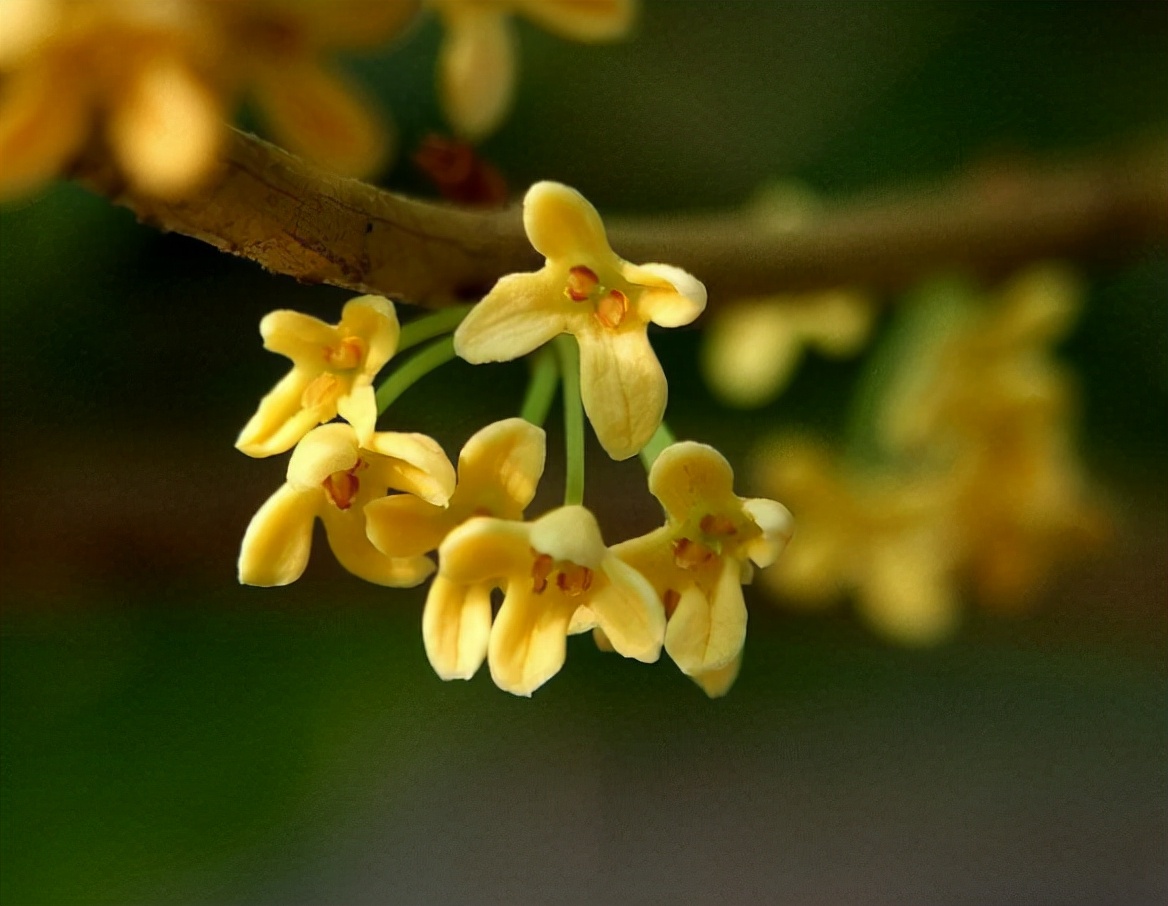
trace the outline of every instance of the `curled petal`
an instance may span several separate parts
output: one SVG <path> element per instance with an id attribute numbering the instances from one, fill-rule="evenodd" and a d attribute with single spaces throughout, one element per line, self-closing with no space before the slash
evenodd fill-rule
<path id="1" fill-rule="evenodd" d="M 338 397 L 336 403 L 336 412 L 353 427 L 360 444 L 365 445 L 372 443 L 377 417 L 377 408 L 375 392 L 370 383 L 358 381 L 349 392 Z"/>
<path id="2" fill-rule="evenodd" d="M 298 443 L 289 461 L 287 476 L 290 485 L 302 490 L 319 490 L 321 483 L 333 473 L 353 469 L 359 459 L 357 439 L 351 426 L 341 423 L 331 423 L 313 429 Z"/>
<path id="3" fill-rule="evenodd" d="M 665 410 L 668 391 L 666 378 L 642 325 L 623 330 L 612 330 L 599 327 L 578 335 L 581 364 L 581 391 L 584 408 L 603 448 L 612 459 L 623 460 L 635 455 L 647 444 L 660 424 Z"/>
<path id="4" fill-rule="evenodd" d="M 525 196 L 523 208 L 524 225 L 528 237 L 534 248 L 548 259 L 558 260 L 570 267 L 577 264 L 587 264 L 594 266 L 619 261 L 611 250 L 602 221 L 594 206 L 576 190 L 557 182 L 541 181 L 531 186 Z"/>
<path id="5" fill-rule="evenodd" d="M 434 572 L 434 563 L 427 557 L 394 558 L 384 555 L 373 546 L 367 537 L 363 515 L 354 511 L 343 512 L 331 506 L 324 506 L 320 513 L 325 526 L 328 542 L 337 560 L 346 570 L 367 581 L 389 587 L 412 587 L 421 583 Z"/>
<path id="6" fill-rule="evenodd" d="M 743 500 L 742 507 L 745 513 L 752 519 L 762 532 L 761 536 L 752 539 L 745 547 L 745 553 L 755 565 L 761 568 L 769 566 L 775 561 L 785 548 L 793 533 L 793 518 L 789 510 L 778 502 L 763 498 Z"/>
<path id="7" fill-rule="evenodd" d="M 662 327 L 672 328 L 691 324 L 706 308 L 707 294 L 704 284 L 682 269 L 666 264 L 633 265 L 626 263 L 621 268 L 623 277 L 631 283 L 645 287 L 637 299 L 637 307 L 643 317 Z"/>
<path id="8" fill-rule="evenodd" d="M 671 444 L 655 460 L 648 477 L 649 490 L 660 502 L 672 520 L 683 521 L 696 510 L 738 509 L 738 500 L 733 493 L 733 470 L 723 455 L 711 446 L 689 441 Z"/>
<path id="9" fill-rule="evenodd" d="M 428 661 L 442 680 L 471 679 L 487 655 L 492 619 L 490 586 L 477 584 L 469 586 L 459 585 L 436 575 L 429 590 L 423 614 L 422 633 Z"/>
<path id="10" fill-rule="evenodd" d="M 537 596 L 531 593 L 528 582 L 519 580 L 509 584 L 506 596 L 490 634 L 488 659 L 493 680 L 500 688 L 517 695 L 529 696 L 562 668 L 566 655 L 566 640 L 574 609 L 569 599 Z"/>
<path id="11" fill-rule="evenodd" d="M 589 605 L 597 624 L 617 652 L 624 656 L 648 663 L 654 662 L 659 658 L 666 625 L 664 610 L 660 600 L 648 581 L 634 569 L 610 553 L 600 567 L 609 580 L 609 584 L 591 596 Z"/>
<path id="12" fill-rule="evenodd" d="M 286 585 L 298 579 L 303 573 L 308 561 L 311 545 L 313 524 L 319 505 L 319 494 L 303 491 L 284 485 L 264 503 L 249 524 L 242 543 L 238 566 L 240 584 L 269 587 Z"/>
<path id="13" fill-rule="evenodd" d="M 189 68 L 176 59 L 161 57 L 145 65 L 120 98 L 110 118 L 109 129 L 114 151 L 126 172 L 140 188 L 156 196 L 173 199 L 189 195 L 210 175 L 217 161 L 225 130 L 223 109 L 218 98 Z"/>
<path id="14" fill-rule="evenodd" d="M 365 448 L 391 460 L 374 464 L 375 468 L 388 470 L 377 477 L 387 486 L 412 493 L 435 505 L 445 506 L 454 490 L 456 481 L 454 468 L 442 448 L 433 438 L 417 433 L 379 432 L 372 436 Z"/>
<path id="15" fill-rule="evenodd" d="M 558 561 L 567 561 L 593 569 L 600 568 L 606 557 L 607 553 L 598 524 L 592 513 L 582 506 L 564 506 L 548 513 L 529 525 L 530 546 L 542 554 L 546 554 Z"/>
<path id="16" fill-rule="evenodd" d="M 747 614 L 741 586 L 738 562 L 730 558 L 723 558 L 715 585 L 708 598 L 695 584 L 682 592 L 676 609 L 668 623 L 665 638 L 665 648 L 680 669 L 688 675 L 697 675 L 724 667 L 741 652 L 745 639 Z"/>
<path id="17" fill-rule="evenodd" d="M 486 517 L 475 517 L 452 531 L 439 547 L 439 574 L 455 582 L 464 585 L 494 582 L 515 575 L 526 575 L 530 570 L 532 559 L 528 526 L 522 523 Z"/>
<path id="18" fill-rule="evenodd" d="M 742 662 L 742 654 L 740 654 L 723 667 L 708 672 L 695 675 L 691 677 L 711 699 L 722 697 L 727 693 L 738 677 Z"/>
<path id="19" fill-rule="evenodd" d="M 61 171 L 82 143 L 88 128 L 87 97 L 69 71 L 59 67 L 37 66 L 8 75 L 3 104 L 0 108 L 0 200 L 32 190 Z"/>
<path id="20" fill-rule="evenodd" d="M 515 73 L 514 36 L 508 20 L 496 11 L 474 8 L 447 17 L 448 31 L 439 53 L 439 76 L 444 112 L 457 133 L 471 140 L 481 139 L 496 129 L 508 111 L 514 93 Z"/>
<path id="21" fill-rule="evenodd" d="M 458 470 L 460 486 L 472 497 L 486 493 L 501 494 L 517 518 L 532 500 L 544 468 L 546 452 L 546 434 L 542 429 L 520 418 L 510 418 L 491 424 L 479 431 L 468 440 L 460 453 Z"/>
<path id="22" fill-rule="evenodd" d="M 591 609 L 586 604 L 577 608 L 572 617 L 568 630 L 568 635 L 573 635 L 594 630 L 598 631 L 596 616 Z M 607 650 L 612 650 L 611 647 Z"/>
<path id="23" fill-rule="evenodd" d="M 321 421 L 320 409 L 304 409 L 301 404 L 304 392 L 313 376 L 299 369 L 293 369 L 262 399 L 257 410 L 242 430 L 235 445 L 241 452 L 254 457 L 265 457 L 285 452 L 294 446 Z M 334 413 L 326 411 L 323 418 L 330 418 Z"/>
<path id="24" fill-rule="evenodd" d="M 392 557 L 418 556 L 436 550 L 454 525 L 450 517 L 450 511 L 407 493 L 378 498 L 365 506 L 366 529 L 370 540 L 378 550 Z"/>
<path id="25" fill-rule="evenodd" d="M 549 0 L 520 0 L 519 7 L 528 17 L 550 31 L 569 39 L 586 42 L 612 40 L 626 35 L 632 26 L 636 4 L 631 0 Z"/>
<path id="26" fill-rule="evenodd" d="M 287 357 L 296 362 L 320 368 L 325 350 L 340 339 L 337 328 L 319 319 L 300 312 L 285 309 L 270 312 L 260 321 L 260 332 L 266 349 Z"/>
<path id="27" fill-rule="evenodd" d="M 350 300 L 344 307 L 338 329 L 342 337 L 348 335 L 360 337 L 367 342 L 368 346 L 362 371 L 372 377 L 389 361 L 396 351 L 400 335 L 400 326 L 393 304 L 385 298 L 374 295 L 366 295 Z"/>
<path id="28" fill-rule="evenodd" d="M 473 364 L 511 360 L 527 354 L 566 330 L 567 318 L 564 301 L 556 296 L 559 290 L 551 277 L 550 270 L 546 268 L 538 272 L 508 275 L 499 280 L 489 294 L 472 309 L 454 333 L 454 347 L 458 356 Z"/>

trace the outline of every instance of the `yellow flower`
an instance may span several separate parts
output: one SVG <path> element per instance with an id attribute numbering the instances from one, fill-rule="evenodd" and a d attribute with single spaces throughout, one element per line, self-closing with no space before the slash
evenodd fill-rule
<path id="1" fill-rule="evenodd" d="M 392 558 L 376 550 L 367 538 L 364 507 L 391 488 L 415 494 L 439 506 L 451 497 L 455 480 L 453 467 L 437 443 L 425 435 L 378 432 L 365 444 L 359 444 L 352 427 L 341 422 L 314 428 L 299 442 L 290 459 L 286 482 L 255 514 L 244 536 L 239 562 L 239 581 L 244 584 L 263 586 L 287 585 L 301 576 L 308 562 L 314 519 L 323 521 L 330 546 L 341 565 L 359 577 L 381 585 L 403 588 L 421 583 L 433 570 L 433 563 L 423 556 Z"/>
<path id="2" fill-rule="evenodd" d="M 263 398 L 259 407 L 240 434 L 235 446 L 249 456 L 267 457 L 291 449 L 310 429 L 339 415 L 350 422 L 362 444 L 373 435 L 378 411 L 372 381 L 396 350 L 400 329 L 392 304 L 379 296 L 362 296 L 345 304 L 340 322 L 334 326 L 307 315 L 285 309 L 271 313 L 259 325 L 265 348 L 292 359 L 294 368 Z"/>
<path id="3" fill-rule="evenodd" d="M 873 305 L 865 295 L 851 290 L 836 290 L 830 292 L 800 296 L 781 296 L 738 302 L 716 314 L 704 338 L 702 362 L 707 380 L 714 391 L 727 403 L 744 409 L 765 405 L 779 395 L 792 378 L 806 348 L 815 348 L 825 355 L 840 358 L 856 353 L 869 335 L 873 319 Z"/>
<path id="4" fill-rule="evenodd" d="M 670 328 L 690 323 L 703 311 L 707 299 L 704 285 L 682 270 L 663 264 L 632 265 L 615 255 L 608 244 L 604 227 L 595 209 L 575 190 L 552 181 L 533 184 L 524 201 L 524 224 L 530 242 L 548 263 L 538 272 L 505 276 L 470 312 L 454 334 L 456 353 L 470 363 L 505 361 L 527 354 L 560 333 L 573 333 L 580 345 L 582 402 L 604 449 L 616 460 L 633 456 L 648 442 L 662 420 L 667 398 L 667 380 L 647 338 L 648 321 Z"/>
<path id="5" fill-rule="evenodd" d="M 510 106 L 515 84 L 515 59 L 514 36 L 508 20 L 508 13 L 520 13 L 563 37 L 588 42 L 611 40 L 623 36 L 630 28 L 634 10 L 634 0 L 467 0 L 429 0 L 441 16 L 448 32 L 439 52 L 439 80 L 441 97 L 446 114 L 456 131 L 466 138 L 481 139 L 498 127 Z"/>
<path id="6" fill-rule="evenodd" d="M 736 676 L 745 639 L 747 613 L 741 585 L 750 581 L 754 566 L 767 567 L 777 559 L 792 535 L 792 519 L 786 507 L 770 499 L 742 499 L 733 493 L 733 471 L 724 457 L 710 446 L 684 441 L 664 449 L 649 471 L 649 488 L 665 509 L 667 524 L 649 534 L 615 545 L 612 552 L 647 578 L 659 595 L 668 616 L 664 648 L 682 671 L 696 680 L 712 696 L 724 694 Z"/>
<path id="7" fill-rule="evenodd" d="M 395 495 L 373 501 L 366 507 L 367 535 L 376 548 L 392 558 L 416 557 L 437 549 L 449 533 L 473 516 L 486 516 L 519 521 L 534 495 L 545 464 L 545 431 L 517 417 L 490 424 L 469 439 L 459 455 L 458 484 L 446 508 L 411 495 Z M 427 656 L 436 673 L 444 680 L 472 678 L 486 656 L 491 625 L 490 582 L 463 588 L 438 575 L 431 586 L 423 614 L 423 638 Z"/>
<path id="8" fill-rule="evenodd" d="M 503 587 L 505 598 L 490 630 L 488 657 L 492 678 L 501 689 L 527 697 L 560 670 L 566 657 L 566 637 L 573 628 L 573 615 L 584 605 L 619 653 L 647 663 L 658 659 L 666 622 L 661 604 L 648 581 L 605 547 L 595 517 L 582 506 L 563 506 L 530 523 L 476 516 L 449 534 L 441 546 L 438 580 L 443 580 L 453 600 L 442 604 L 442 610 L 471 605 L 489 614 L 489 597 L 481 591 L 492 586 Z M 463 604 L 461 595 L 477 596 Z"/>

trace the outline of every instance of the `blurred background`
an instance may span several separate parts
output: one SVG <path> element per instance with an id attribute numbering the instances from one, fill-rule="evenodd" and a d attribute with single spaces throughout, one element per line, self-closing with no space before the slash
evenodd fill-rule
<path id="1" fill-rule="evenodd" d="M 1011 618 L 971 611 L 955 641 L 927 650 L 902 650 L 875 637 L 847 611 L 794 616 L 753 598 L 744 672 L 726 700 L 710 701 L 667 661 L 650 667 L 599 654 L 586 636 L 572 640 L 565 671 L 528 702 L 495 690 L 484 671 L 470 683 L 440 683 L 427 665 L 418 628 L 423 593 L 377 589 L 341 572 L 320 544 L 304 579 L 283 591 L 237 587 L 234 558 L 250 515 L 283 480 L 284 457 L 253 462 L 231 448 L 237 432 L 286 363 L 261 349 L 257 322 L 271 308 L 290 307 L 333 321 L 348 293 L 270 275 L 188 238 L 163 235 L 69 183 L 0 210 L 1 574 L 0 891 L 4 904 L 635 903 L 1161 903 L 1168 899 L 1168 429 L 1168 242 L 1132 251 L 1123 263 L 1087 268 L 1088 306 L 1062 351 L 1081 379 L 1083 456 L 1110 496 L 1119 529 L 1105 553 L 1065 570 L 1030 614 Z M 574 184 L 607 215 L 736 207 L 770 179 L 796 179 L 830 199 L 952 174 L 1001 156 L 1108 149 L 1168 133 L 1168 11 L 1163 3 L 999 4 L 648 2 L 630 41 L 592 48 L 520 24 L 521 76 L 514 114 L 484 149 L 517 190 L 542 177 Z M 679 434 L 719 445 L 744 475 L 751 445 L 771 429 L 798 424 L 837 433 L 863 362 L 808 359 L 786 393 L 762 412 L 732 413 L 715 405 L 697 370 L 700 330 L 655 336 L 671 382 L 670 420 Z M 452 455 L 478 426 L 517 411 L 526 378 L 522 364 L 491 366 L 490 380 L 456 362 L 406 394 L 383 424 L 436 435 Z M 432 76 L 440 28 L 428 17 L 386 53 L 346 61 L 393 113 L 405 152 L 441 125 Z M 592 447 L 587 496 L 612 540 L 647 529 L 661 517 L 636 460 L 614 465 Z M 403 153 L 384 183 L 418 195 L 431 191 Z M 556 453 L 540 499 L 553 506 L 560 492 Z"/>

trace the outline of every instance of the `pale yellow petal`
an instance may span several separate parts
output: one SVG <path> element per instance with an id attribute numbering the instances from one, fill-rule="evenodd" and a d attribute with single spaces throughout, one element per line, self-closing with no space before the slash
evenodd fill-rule
<path id="1" fill-rule="evenodd" d="M 595 614 L 586 604 L 577 608 L 574 612 L 568 628 L 568 634 L 573 635 L 597 629 L 597 622 Z"/>
<path id="2" fill-rule="evenodd" d="M 594 268 L 621 263 L 611 250 L 601 218 L 595 208 L 576 190 L 557 182 L 541 181 L 531 186 L 525 196 L 523 208 L 524 225 L 529 240 L 535 249 L 550 260 L 557 260 L 567 267 L 584 264 Z"/>
<path id="3" fill-rule="evenodd" d="M 349 392 L 338 397 L 336 403 L 336 412 L 353 427 L 359 443 L 366 445 L 372 443 L 378 414 L 375 392 L 371 384 L 362 382 L 353 387 Z"/>
<path id="4" fill-rule="evenodd" d="M 942 554 L 926 536 L 912 535 L 895 538 L 876 546 L 857 594 L 857 606 L 869 623 L 884 635 L 902 644 L 925 646 L 939 643 L 952 635 L 958 625 L 960 610 L 952 579 L 945 569 Z"/>
<path id="5" fill-rule="evenodd" d="M 694 511 L 711 512 L 738 507 L 738 499 L 733 493 L 733 470 L 723 455 L 711 446 L 690 441 L 684 441 L 668 446 L 655 460 L 648 477 L 649 490 L 660 502 L 671 519 L 678 522 L 685 521 Z"/>
<path id="6" fill-rule="evenodd" d="M 715 585 L 709 597 L 696 586 L 683 590 L 676 609 L 666 625 L 665 647 L 670 656 L 684 673 L 693 676 L 726 666 L 742 649 L 746 634 L 747 614 L 741 586 L 738 563 L 731 558 L 723 558 Z"/>
<path id="7" fill-rule="evenodd" d="M 288 480 L 291 485 L 303 490 L 319 490 L 321 483 L 333 473 L 353 469 L 359 460 L 357 440 L 352 427 L 343 423 L 330 423 L 311 430 L 297 445 L 290 458 L 287 473 Z"/>
<path id="8" fill-rule="evenodd" d="M 695 675 L 691 677 L 703 690 L 711 698 L 723 697 L 730 689 L 738 677 L 742 663 L 742 655 L 741 653 L 728 664 L 718 669 Z"/>
<path id="9" fill-rule="evenodd" d="M 660 424 L 666 407 L 668 389 L 665 374 L 650 344 L 643 325 L 633 325 L 628 329 L 612 330 L 598 326 L 578 336 L 580 349 L 581 391 L 584 408 L 602 446 L 612 459 L 623 460 L 637 454 L 650 440 Z"/>
<path id="10" fill-rule="evenodd" d="M 435 577 L 428 593 L 423 614 L 422 631 L 425 649 L 430 664 L 442 680 L 471 679 L 486 658 L 492 622 L 491 587 L 487 585 L 464 586 L 453 583 L 439 575 Z"/>
<path id="11" fill-rule="evenodd" d="M 47 40 L 51 39 L 60 27 L 61 16 L 65 12 L 59 3 L 51 0 L 0 0 L 0 67 L 11 72 L 27 66 L 28 60 L 42 48 Z"/>
<path id="12" fill-rule="evenodd" d="M 646 578 L 611 553 L 602 561 L 601 570 L 610 582 L 590 597 L 589 608 L 615 651 L 624 656 L 648 663 L 654 662 L 659 658 L 666 625 L 664 610 L 661 601 Z"/>
<path id="13" fill-rule="evenodd" d="M 702 364 L 704 376 L 711 387 L 724 402 L 740 408 L 752 408 L 765 405 L 775 398 L 789 383 L 803 354 L 803 333 L 785 306 L 762 302 L 734 304 L 722 310 L 713 318 L 702 345 Z"/>
<path id="14" fill-rule="evenodd" d="M 546 514 L 530 524 L 529 531 L 530 546 L 540 553 L 548 555 L 557 561 L 567 561 L 592 569 L 600 568 L 608 553 L 603 541 L 598 523 L 592 513 L 582 506 L 573 505 L 561 507 Z"/>
<path id="15" fill-rule="evenodd" d="M 83 142 L 89 125 L 88 98 L 77 79 L 54 67 L 38 66 L 12 73 L 7 79 L 0 114 L 0 201 L 31 191 L 61 172 Z"/>
<path id="16" fill-rule="evenodd" d="M 672 531 L 668 526 L 664 526 L 644 535 L 629 539 L 610 548 L 612 553 L 631 566 L 651 583 L 656 591 L 661 594 L 674 585 L 679 569 L 675 564 L 670 543 L 672 539 Z"/>
<path id="17" fill-rule="evenodd" d="M 163 56 L 150 61 L 128 85 L 111 114 L 108 127 L 114 152 L 127 174 L 138 187 L 148 193 L 167 199 L 182 198 L 195 192 L 213 173 L 225 134 L 225 117 L 220 98 L 180 60 Z"/>
<path id="18" fill-rule="evenodd" d="M 439 547 L 439 573 L 452 581 L 466 585 L 492 582 L 512 576 L 529 574 L 533 558 L 529 536 L 529 526 L 522 523 L 486 517 L 477 517 L 471 519 L 451 532 Z"/>
<path id="19" fill-rule="evenodd" d="M 353 508 L 344 512 L 326 503 L 320 511 L 329 544 L 337 560 L 346 570 L 367 581 L 389 587 L 412 587 L 420 584 L 434 572 L 434 562 L 426 557 L 395 558 L 386 556 L 376 549 L 368 539 L 363 514 Z"/>
<path id="20" fill-rule="evenodd" d="M 449 501 L 456 484 L 455 470 L 441 446 L 433 438 L 417 433 L 377 432 L 363 447 L 393 461 L 373 464 L 376 470 L 385 469 L 384 474 L 379 474 L 376 480 L 388 486 L 414 494 L 433 504 L 443 506 Z"/>
<path id="21" fill-rule="evenodd" d="M 515 56 L 514 37 L 510 24 L 502 14 L 485 6 L 465 9 L 457 15 L 447 16 L 447 33 L 440 48 L 438 61 L 439 79 L 443 109 L 455 132 L 472 141 L 482 139 L 497 128 L 507 113 L 513 97 L 515 80 Z"/>
<path id="22" fill-rule="evenodd" d="M 293 369 L 262 399 L 257 410 L 242 430 L 235 445 L 241 452 L 254 457 L 265 457 L 285 452 L 294 446 L 321 421 L 319 410 L 305 410 L 301 403 L 304 391 L 313 377 L 299 369 Z M 334 413 L 324 412 L 324 418 L 329 418 Z"/>
<path id="23" fill-rule="evenodd" d="M 792 536 L 794 529 L 794 518 L 786 507 L 776 501 L 761 498 L 743 500 L 742 505 L 743 510 L 761 530 L 762 534 L 748 542 L 745 548 L 745 553 L 756 566 L 763 568 L 772 565 L 786 547 Z"/>
<path id="24" fill-rule="evenodd" d="M 337 331 L 341 338 L 353 335 L 364 340 L 368 344 L 362 371 L 369 376 L 375 376 L 396 352 L 400 334 L 400 327 L 394 306 L 388 299 L 374 295 L 365 295 L 351 300 L 345 304 Z"/>
<path id="25" fill-rule="evenodd" d="M 548 268 L 538 272 L 507 275 L 499 280 L 490 293 L 471 310 L 454 333 L 454 347 L 458 356 L 473 364 L 511 360 L 527 354 L 566 330 L 568 310 L 561 288 L 554 281 Z"/>
<path id="26" fill-rule="evenodd" d="M 641 317 L 663 327 L 671 328 L 690 324 L 700 316 L 706 307 L 707 295 L 704 284 L 682 269 L 667 264 L 654 264 L 634 265 L 622 262 L 622 276 L 631 283 L 646 287 L 635 300 Z"/>
<path id="27" fill-rule="evenodd" d="M 265 348 L 303 364 L 311 371 L 323 370 L 326 350 L 342 338 L 335 327 L 307 314 L 291 310 L 278 310 L 267 313 L 260 323 L 260 331 Z"/>
<path id="28" fill-rule="evenodd" d="M 490 637 L 488 659 L 493 680 L 501 689 L 522 696 L 529 696 L 562 668 L 566 656 L 566 639 L 574 608 L 564 604 L 565 599 L 554 596 L 538 596 L 530 592 L 530 584 L 520 579 L 509 584 L 505 598 L 493 625 Z"/>
<path id="29" fill-rule="evenodd" d="M 382 552 L 392 557 L 405 557 L 418 556 L 436 550 L 446 536 L 455 526 L 450 517 L 450 511 L 427 502 L 411 494 L 396 494 L 374 500 L 365 506 L 366 530 L 371 542 Z"/>
<path id="30" fill-rule="evenodd" d="M 510 418 L 490 424 L 471 437 L 460 452 L 458 469 L 460 490 L 471 497 L 501 497 L 515 517 L 503 513 L 496 514 L 516 519 L 533 499 L 544 468 L 546 452 L 546 435 L 544 430 L 520 418 Z"/>
<path id="31" fill-rule="evenodd" d="M 635 0 L 519 0 L 517 8 L 539 25 L 565 38 L 584 42 L 607 41 L 625 36 L 631 28 L 636 8 Z"/>
<path id="32" fill-rule="evenodd" d="M 249 524 L 242 543 L 238 565 L 239 582 L 243 584 L 268 587 L 287 585 L 299 578 L 306 567 L 311 547 L 313 524 L 320 502 L 320 495 L 311 491 L 303 491 L 284 485 L 264 503 Z"/>
<path id="33" fill-rule="evenodd" d="M 855 353 L 868 338 L 875 319 L 875 308 L 870 298 L 866 294 L 853 290 L 841 289 L 815 296 L 813 302 L 807 303 L 807 317 L 805 321 L 805 331 L 809 340 L 825 354 L 837 357 L 844 357 Z"/>
<path id="34" fill-rule="evenodd" d="M 278 141 L 292 151 L 338 174 L 354 177 L 367 177 L 379 170 L 390 156 L 391 145 L 388 121 L 349 79 L 306 59 L 264 71 L 256 82 L 257 97 L 268 122 Z"/>
<path id="35" fill-rule="evenodd" d="M 608 653 L 614 653 L 615 650 L 612 644 L 599 626 L 592 629 L 594 642 L 599 650 Z"/>

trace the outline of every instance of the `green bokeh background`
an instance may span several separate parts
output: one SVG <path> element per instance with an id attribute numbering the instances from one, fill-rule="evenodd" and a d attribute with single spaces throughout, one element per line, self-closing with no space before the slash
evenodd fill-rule
<path id="1" fill-rule="evenodd" d="M 598 654 L 585 637 L 572 642 L 565 671 L 529 702 L 499 693 L 484 674 L 467 684 L 441 684 L 427 667 L 418 631 L 422 593 L 373 589 L 342 573 L 320 549 L 303 581 L 284 591 L 237 588 L 233 564 L 246 520 L 282 479 L 284 461 L 247 461 L 230 444 L 282 364 L 261 350 L 255 325 L 268 309 L 290 306 L 334 321 L 345 292 L 295 284 L 184 238 L 160 235 L 72 185 L 0 211 L 0 589 L 0 899 L 6 904 L 777 902 L 1164 902 L 1168 843 L 1168 485 L 1162 467 L 1168 448 L 1168 254 L 1164 243 L 1134 252 L 1123 266 L 1089 271 L 1089 306 L 1063 351 L 1082 376 L 1084 455 L 1110 491 L 1120 527 L 1112 548 L 1092 563 L 1072 564 L 1031 616 L 1008 619 L 973 613 L 957 641 L 928 652 L 901 651 L 871 636 L 846 613 L 792 617 L 753 599 L 745 669 L 729 698 L 711 703 L 667 662 L 649 667 Z M 607 214 L 736 206 L 769 179 L 795 177 L 830 198 L 952 173 L 993 156 L 1115 147 L 1168 128 L 1168 9 L 1162 4 L 802 4 L 649 1 L 631 42 L 588 49 L 521 26 L 522 76 L 514 115 L 485 149 L 518 188 L 543 177 L 575 184 Z M 754 439 L 792 422 L 839 432 L 862 363 L 808 362 L 786 395 L 761 413 L 731 414 L 714 406 L 696 371 L 698 330 L 655 337 L 671 379 L 671 420 L 681 434 L 718 443 L 742 467 Z M 491 366 L 488 377 L 458 362 L 408 393 L 390 416 L 394 428 L 432 432 L 452 453 L 482 423 L 514 413 L 523 390 L 523 366 Z M 440 30 L 428 19 L 387 55 L 350 62 L 393 110 L 405 149 L 440 124 L 431 77 Z M 647 528 L 659 517 L 636 465 L 591 457 L 588 496 L 613 540 Z M 426 187 L 403 161 L 385 182 L 421 194 Z M 554 451 L 543 502 L 555 505 L 561 456 Z"/>

